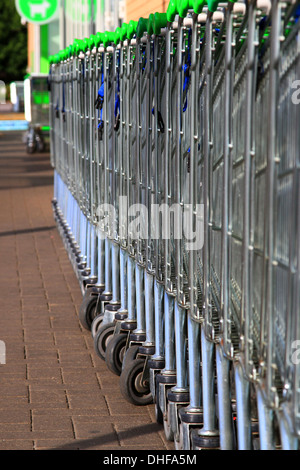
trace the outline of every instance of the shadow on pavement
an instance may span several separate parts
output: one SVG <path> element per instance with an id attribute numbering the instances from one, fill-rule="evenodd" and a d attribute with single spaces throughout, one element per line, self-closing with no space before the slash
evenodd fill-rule
<path id="1" fill-rule="evenodd" d="M 162 428 L 160 424 L 154 423 L 149 424 L 140 426 L 124 431 L 116 432 L 112 432 L 105 435 L 96 436 L 89 439 L 83 440 L 77 440 L 69 444 L 67 444 L 51 449 L 52 450 L 85 450 L 89 449 L 93 447 L 106 446 L 106 448 L 109 444 L 113 443 L 113 447 L 116 447 L 118 441 L 126 441 L 126 439 L 139 438 L 144 435 L 148 435 L 152 433 L 158 433 Z M 122 446 L 120 444 L 120 450 L 122 450 Z M 134 444 L 132 447 L 134 448 Z"/>
<path id="2" fill-rule="evenodd" d="M 0 237 L 10 236 L 15 235 L 20 235 L 24 234 L 33 233 L 51 230 L 56 229 L 56 227 L 54 224 L 53 226 L 49 226 L 33 228 L 26 229 L 20 230 L 10 231 L 4 232 L 0 232 Z"/>

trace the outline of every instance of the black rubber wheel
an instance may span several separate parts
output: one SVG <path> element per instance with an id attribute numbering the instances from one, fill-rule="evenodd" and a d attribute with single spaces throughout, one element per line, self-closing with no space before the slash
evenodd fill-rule
<path id="1" fill-rule="evenodd" d="M 115 327 L 115 323 L 105 323 L 107 324 L 102 324 L 98 330 L 94 339 L 94 347 L 97 354 L 101 359 L 105 360 L 106 350 L 107 346 L 109 342 L 112 338 L 114 333 Z"/>
<path id="2" fill-rule="evenodd" d="M 105 355 L 105 359 L 108 369 L 116 375 L 120 376 L 122 369 L 122 364 L 125 352 L 126 345 L 127 341 L 127 334 L 117 334 L 110 340 L 107 346 Z"/>
<path id="3" fill-rule="evenodd" d="M 150 386 L 148 381 L 143 381 L 143 375 L 145 360 L 141 358 L 137 358 L 132 362 L 127 364 L 125 368 L 122 370 L 120 378 L 120 389 L 123 396 L 127 401 L 135 405 L 140 406 L 144 406 L 153 403 L 153 398 L 150 390 Z"/>
<path id="4" fill-rule="evenodd" d="M 133 345 L 135 346 L 130 346 L 125 353 L 123 360 L 122 367 L 122 371 L 128 364 L 130 365 L 137 357 L 138 352 L 139 350 L 139 346 L 137 345 Z"/>
<path id="5" fill-rule="evenodd" d="M 102 323 L 104 318 L 104 314 L 102 313 L 100 314 L 99 314 L 94 318 L 92 323 L 91 326 L 91 331 L 92 337 L 93 339 L 96 335 L 96 334 Z"/>
<path id="6" fill-rule="evenodd" d="M 86 329 L 90 331 L 92 323 L 95 317 L 98 315 L 100 307 L 100 302 L 98 296 L 99 295 L 92 295 L 88 290 L 84 295 L 82 303 L 79 310 L 79 320 L 82 326 Z"/>

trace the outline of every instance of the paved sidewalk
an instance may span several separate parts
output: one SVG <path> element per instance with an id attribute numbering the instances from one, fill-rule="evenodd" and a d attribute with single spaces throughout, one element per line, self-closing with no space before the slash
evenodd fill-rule
<path id="1" fill-rule="evenodd" d="M 134 449 L 160 450 L 173 449 L 173 444 L 165 440 L 163 428 L 155 422 L 154 406 L 136 407 L 126 402 L 119 392 L 119 378 L 111 373 L 94 351 L 91 334 L 81 327 L 77 316 L 82 297 L 78 282 L 54 223 L 51 209 L 52 189 L 52 171 L 47 154 L 26 155 L 20 133 L 0 133 L 0 338 L 6 345 L 6 365 L 0 365 L 0 450 L 20 449 L 24 450 L 59 449 L 102 449 L 111 450 Z"/>

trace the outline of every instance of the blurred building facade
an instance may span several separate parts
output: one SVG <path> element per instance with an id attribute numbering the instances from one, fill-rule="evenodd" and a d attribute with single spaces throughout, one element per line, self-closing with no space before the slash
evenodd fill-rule
<path id="1" fill-rule="evenodd" d="M 126 0 L 125 5 L 125 21 L 128 22 L 131 20 L 136 21 L 141 17 L 147 18 L 151 13 L 159 12 L 161 13 L 166 12 L 169 2 L 169 0 Z"/>

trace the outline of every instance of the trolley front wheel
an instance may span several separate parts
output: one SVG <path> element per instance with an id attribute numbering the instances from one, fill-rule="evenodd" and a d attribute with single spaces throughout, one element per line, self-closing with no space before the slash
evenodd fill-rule
<path id="1" fill-rule="evenodd" d="M 133 404 L 138 406 L 142 406 L 147 405 L 153 402 L 153 398 L 150 389 L 149 381 L 144 379 L 144 370 L 145 360 L 141 358 L 136 358 L 132 363 L 127 365 L 122 371 L 120 378 L 120 389 L 122 394 L 126 400 Z"/>
<path id="2" fill-rule="evenodd" d="M 122 370 L 126 368 L 124 367 L 130 367 L 130 365 L 137 357 L 137 355 L 139 351 L 139 346 L 137 345 L 133 345 L 135 346 L 130 346 L 125 352 L 122 364 Z"/>
<path id="3" fill-rule="evenodd" d="M 127 334 L 118 334 L 113 337 L 109 342 L 106 349 L 105 359 L 108 369 L 116 375 L 120 376 L 122 369 L 122 364 L 125 352 L 127 340 Z"/>
<path id="4" fill-rule="evenodd" d="M 114 333 L 115 327 L 115 323 L 105 323 L 107 324 L 102 324 L 98 330 L 94 339 L 94 347 L 97 354 L 101 359 L 105 360 L 105 358 L 107 346 L 109 342 L 112 338 Z"/>
<path id="5" fill-rule="evenodd" d="M 90 331 L 91 330 L 91 326 L 93 321 L 98 314 L 100 309 L 100 303 L 97 295 L 91 295 L 89 291 L 87 291 L 83 298 L 83 300 L 79 310 L 79 319 L 82 326 L 86 329 Z"/>
<path id="6" fill-rule="evenodd" d="M 92 338 L 95 338 L 96 335 L 98 330 L 100 327 L 103 321 L 104 315 L 103 313 L 99 314 L 93 319 L 91 326 L 91 332 Z"/>

